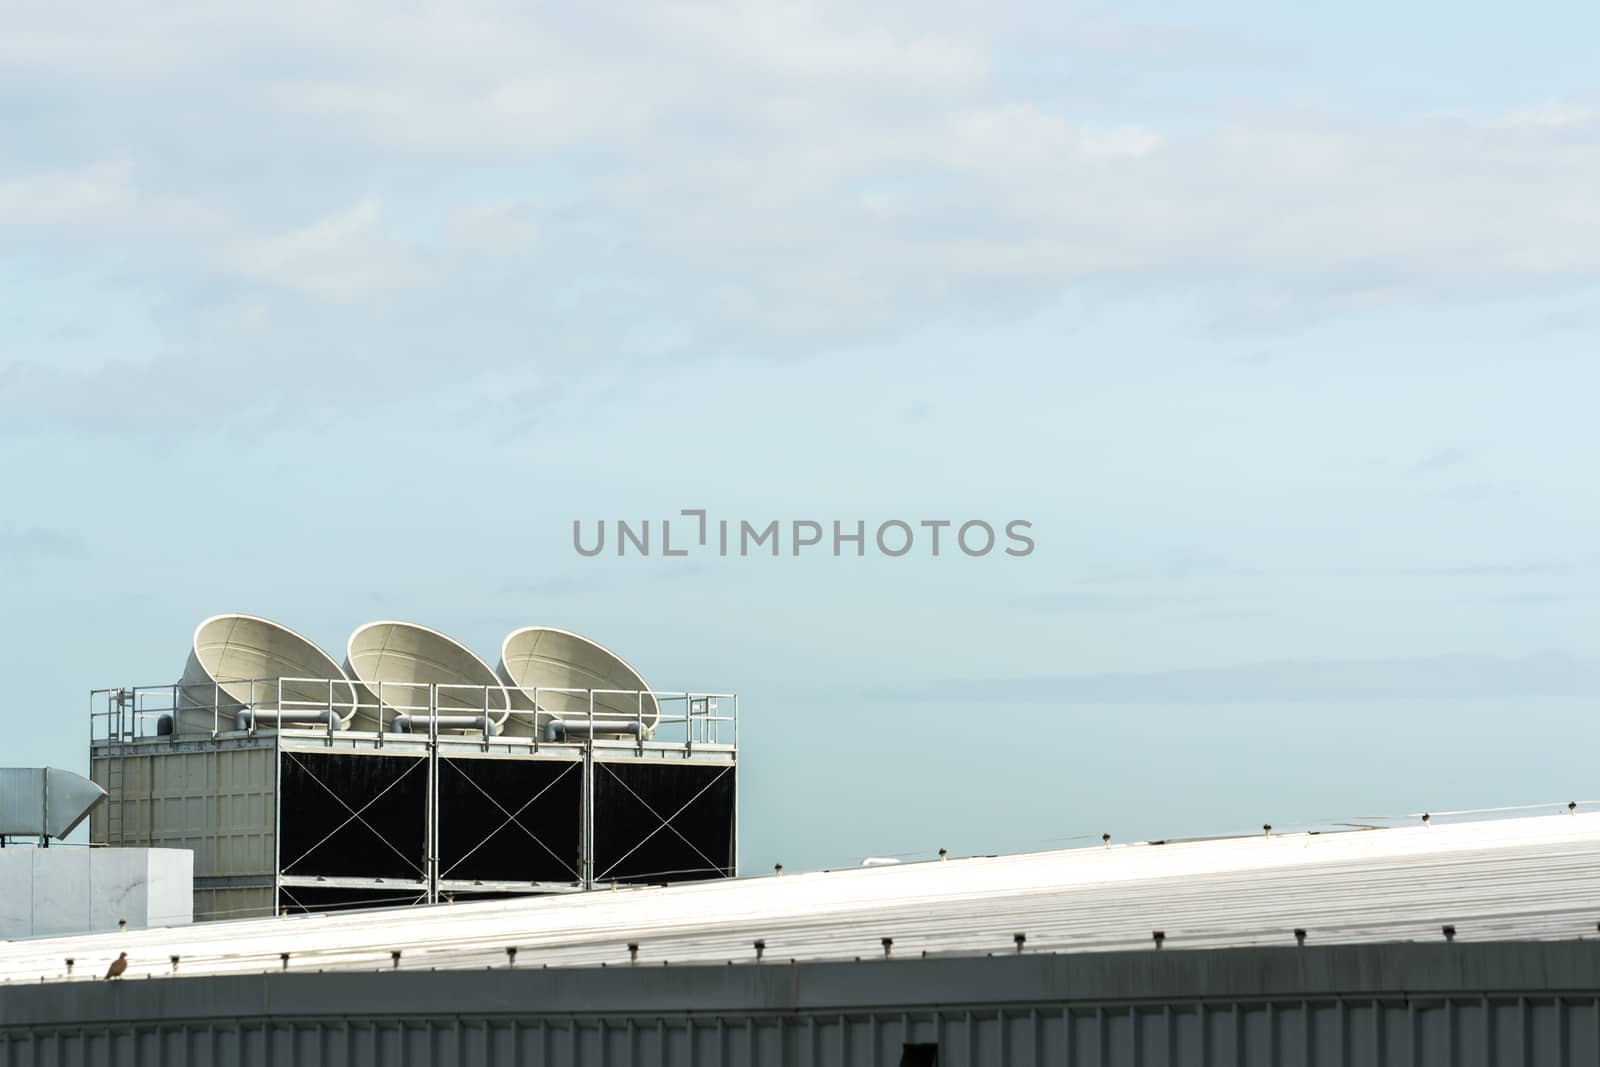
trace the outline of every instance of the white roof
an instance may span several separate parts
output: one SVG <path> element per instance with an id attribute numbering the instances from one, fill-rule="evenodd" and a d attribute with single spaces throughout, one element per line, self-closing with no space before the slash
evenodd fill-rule
<path id="1" fill-rule="evenodd" d="M 636 942 L 639 964 L 749 962 L 760 939 L 768 961 L 882 956 L 882 938 L 893 938 L 893 955 L 1011 953 L 1016 932 L 1025 934 L 1028 953 L 1150 949 L 1153 931 L 1164 931 L 1166 949 L 1293 944 L 1293 930 L 1304 928 L 1312 944 L 1442 939 L 1441 926 L 1455 925 L 1458 940 L 1548 940 L 1594 935 L 1600 915 L 1600 812 L 1398 828 L 1137 844 L 740 879 L 651 889 L 232 921 L 0 944 L 0 981 L 64 979 L 66 957 L 76 958 L 75 979 L 97 978 L 120 950 L 129 953 L 129 975 L 169 976 L 176 954 L 181 976 L 276 971 L 288 951 L 291 970 L 387 970 L 394 950 L 402 950 L 401 969 L 507 966 L 506 947 L 517 947 L 517 967 L 625 965 Z"/>

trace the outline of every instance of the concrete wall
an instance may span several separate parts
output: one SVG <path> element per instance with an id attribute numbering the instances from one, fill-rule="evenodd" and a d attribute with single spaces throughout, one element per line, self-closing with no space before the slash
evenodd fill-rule
<path id="1" fill-rule="evenodd" d="M 0 938 L 9 939 L 77 934 L 116 929 L 124 919 L 130 929 L 190 923 L 193 915 L 193 854 L 185 850 L 128 848 L 91 849 L 59 846 L 48 848 L 0 848 Z"/>
<path id="2" fill-rule="evenodd" d="M 0 986 L 0 1066 L 181 1063 L 320 1064 L 679 1065 L 888 1065 L 935 1062 L 942 1067 L 1059 1064 L 1123 1067 L 1185 1064 L 1239 1067 L 1426 1067 L 1451 1064 L 1533 1066 L 1600 1063 L 1600 941 L 1445 943 L 949 958 L 789 964 L 429 971 L 181 977 L 112 982 L 84 979 Z"/>

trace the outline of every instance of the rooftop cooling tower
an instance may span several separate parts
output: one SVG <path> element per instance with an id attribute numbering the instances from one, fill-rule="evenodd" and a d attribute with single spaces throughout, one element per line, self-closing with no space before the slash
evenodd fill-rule
<path id="1" fill-rule="evenodd" d="M 355 711 L 356 691 L 336 662 L 313 642 L 284 626 L 262 618 L 240 614 L 223 614 L 206 619 L 197 627 L 179 690 L 177 732 L 181 735 L 244 728 L 253 720 L 262 727 L 282 724 L 326 725 L 330 711 L 337 715 L 339 727 L 348 726 Z"/>
<path id="2" fill-rule="evenodd" d="M 426 732 L 431 687 L 436 685 L 437 726 L 445 730 L 482 730 L 486 703 L 492 732 L 497 733 L 506 720 L 511 705 L 507 694 L 495 672 L 469 649 L 442 633 L 411 623 L 378 620 L 358 628 L 349 639 L 345 668 L 361 690 L 363 707 L 355 728 L 373 730 L 378 727 L 373 715 L 381 706 L 387 726 L 402 731 L 415 728 Z"/>
<path id="3" fill-rule="evenodd" d="M 548 627 L 528 627 L 511 632 L 503 642 L 499 675 L 511 689 L 514 708 L 519 711 L 537 711 L 537 727 L 542 736 L 551 720 L 562 720 L 569 729 L 587 729 L 591 701 L 587 692 L 557 692 L 552 690 L 610 690 L 623 692 L 595 693 L 593 700 L 596 733 L 629 733 L 642 727 L 646 737 L 659 721 L 659 704 L 638 672 L 615 653 L 580 635 Z M 534 728 L 533 716 L 517 715 L 507 727 L 508 734 L 528 735 Z"/>

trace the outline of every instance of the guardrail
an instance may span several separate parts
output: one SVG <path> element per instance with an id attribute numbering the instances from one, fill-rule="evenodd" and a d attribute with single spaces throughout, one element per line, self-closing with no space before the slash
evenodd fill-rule
<path id="1" fill-rule="evenodd" d="M 342 679 L 280 678 L 220 680 L 208 685 L 176 684 L 98 689 L 91 692 L 91 743 L 166 738 L 172 741 L 254 735 L 265 730 L 303 735 L 399 737 L 475 735 L 498 743 L 540 745 L 596 737 L 629 737 L 643 741 L 736 747 L 738 742 L 738 697 L 735 693 L 496 686 L 436 683 L 381 682 L 362 687 Z M 376 730 L 351 729 L 346 725 L 356 720 L 375 722 Z M 364 689 L 377 700 L 363 700 Z M 310 695 L 326 687 L 321 698 Z M 507 733 L 506 725 L 523 728 Z"/>

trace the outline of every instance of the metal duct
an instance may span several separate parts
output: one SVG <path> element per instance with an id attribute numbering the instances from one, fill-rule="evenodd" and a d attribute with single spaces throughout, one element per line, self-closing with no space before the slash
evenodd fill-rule
<path id="1" fill-rule="evenodd" d="M 380 707 L 387 723 L 396 714 L 408 714 L 412 726 L 425 725 L 430 707 L 430 689 L 437 686 L 435 712 L 472 721 L 446 724 L 442 714 L 440 727 L 480 731 L 486 704 L 492 726 L 503 727 L 512 704 L 496 673 L 467 647 L 439 632 L 411 623 L 379 620 L 358 628 L 348 639 L 346 669 L 360 689 L 363 706 L 359 729 L 377 729 L 375 713 Z"/>
<path id="2" fill-rule="evenodd" d="M 514 709 L 537 714 L 514 716 L 507 725 L 506 734 L 531 736 L 553 719 L 567 720 L 566 731 L 580 720 L 588 721 L 590 698 L 585 692 L 563 693 L 552 689 L 622 691 L 595 694 L 593 704 L 596 733 L 633 733 L 641 729 L 647 737 L 660 719 L 659 705 L 643 678 L 621 657 L 586 637 L 559 629 L 535 626 L 517 629 L 503 641 L 499 675 L 510 687 Z M 533 697 L 537 688 L 537 709 Z"/>
<path id="3" fill-rule="evenodd" d="M 348 726 L 356 711 L 356 691 L 336 661 L 309 639 L 273 621 L 243 614 L 221 614 L 205 620 L 197 627 L 179 691 L 176 732 L 181 735 L 231 729 L 236 714 L 248 707 L 261 727 L 277 724 L 281 689 L 285 722 L 302 712 L 337 713 L 341 726 Z"/>
<path id="4" fill-rule="evenodd" d="M 69 835 L 107 794 L 99 785 L 75 773 L 56 768 L 0 768 L 0 836 L 34 836 L 59 839 Z"/>

